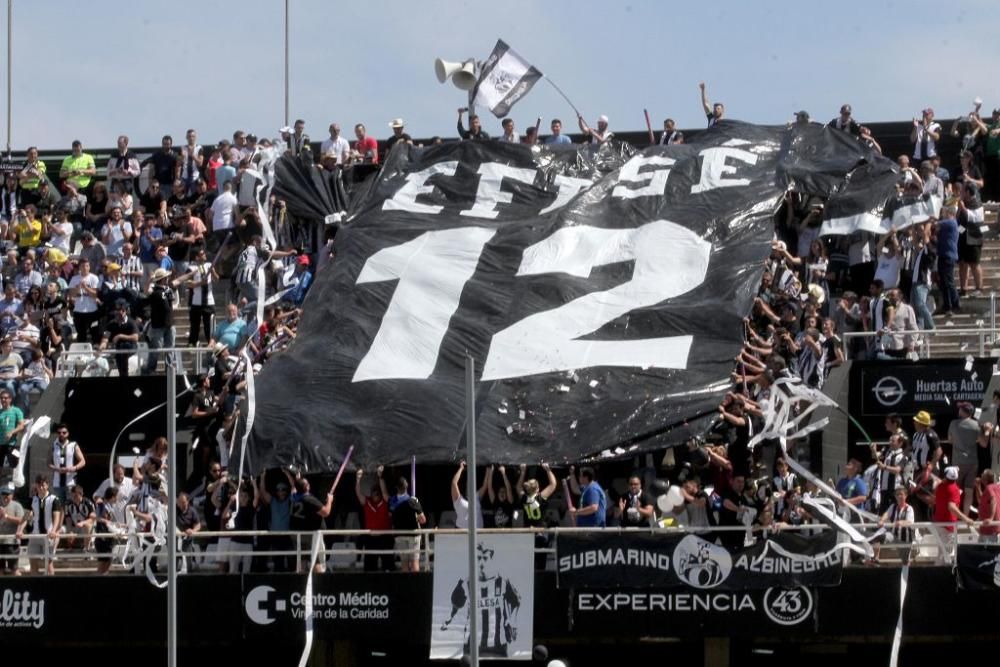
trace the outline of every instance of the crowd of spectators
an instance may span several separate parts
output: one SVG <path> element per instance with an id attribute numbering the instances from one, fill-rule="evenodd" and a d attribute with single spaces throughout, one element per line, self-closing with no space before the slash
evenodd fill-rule
<path id="1" fill-rule="evenodd" d="M 312 281 L 312 268 L 331 259 L 330 247 L 305 249 L 278 232 L 278 248 L 266 245 L 259 209 L 280 229 L 286 203 L 274 198 L 260 203 L 261 161 L 268 150 L 304 157 L 319 170 L 377 164 L 395 142 L 414 142 L 400 117 L 389 122 L 392 133 L 381 145 L 358 123 L 350 143 L 333 122 L 315 160 L 303 120 L 283 129 L 274 142 L 240 131 L 209 149 L 189 129 L 179 150 L 166 135 L 159 150 L 141 160 L 120 136 L 102 178 L 79 140 L 54 174 L 31 147 L 21 172 L 8 174 L 0 191 L 0 234 L 4 295 L 0 302 L 0 409 L 4 465 L 14 466 L 13 448 L 31 406 L 30 396 L 44 391 L 57 362 L 73 342 L 120 353 L 87 362 L 90 374 L 153 373 L 159 366 L 158 350 L 176 347 L 174 311 L 184 299 L 189 315 L 187 346 L 212 345 L 212 369 L 198 377 L 191 412 L 197 444 L 194 469 L 178 499 L 177 522 L 185 550 L 206 549 L 229 555 L 219 558 L 191 558 L 190 565 L 232 571 L 296 569 L 291 556 L 249 557 L 249 550 L 284 552 L 293 547 L 289 536 L 195 539 L 197 531 L 311 531 L 333 526 L 335 489 L 314 496 L 309 480 L 282 470 L 236 481 L 227 469 L 238 400 L 250 373 L 294 338 L 301 304 Z M 962 298 L 983 289 L 979 258 L 985 222 L 983 200 L 1000 200 L 1000 108 L 985 122 L 976 110 L 955 122 L 949 131 L 964 144 L 960 160 L 949 172 L 935 149 L 943 131 L 930 108 L 912 122 L 912 154 L 899 156 L 900 177 L 893 209 L 936 196 L 942 203 L 939 215 L 903 230 L 820 237 L 824 200 L 789 191 L 775 221 L 775 237 L 752 312 L 745 320 L 746 343 L 735 360 L 732 387 L 707 438 L 677 449 L 674 483 L 665 487 L 650 468 L 628 476 L 624 488 L 603 489 L 593 468 L 571 469 L 561 485 L 547 464 L 537 480 L 523 464 L 514 485 L 504 465 L 483 470 L 476 522 L 490 527 L 635 526 L 745 527 L 718 538 L 734 548 L 774 530 L 814 521 L 800 500 L 821 491 L 796 479 L 774 441 L 748 447 L 776 379 L 793 376 L 817 390 L 846 354 L 860 358 L 901 358 L 915 353 L 919 329 L 934 328 L 930 293 L 939 285 L 939 313 L 959 312 Z M 37 477 L 29 512 L 14 500 L 9 483 L 0 490 L 0 546 L 7 555 L 25 531 L 100 554 L 98 570 L 108 572 L 114 539 L 89 537 L 93 532 L 125 534 L 131 518 L 148 531 L 165 521 L 165 488 L 161 478 L 166 442 L 155 443 L 128 476 L 122 466 L 91 495 L 73 481 L 86 462 L 81 449 L 60 425 L 51 453 L 50 474 Z M 932 466 L 926 464 L 929 417 L 918 414 L 913 439 L 897 428 L 869 471 L 853 460 L 837 488 L 849 503 L 879 514 L 900 539 L 912 518 L 930 518 L 920 499 L 957 483 L 954 519 L 967 517 L 972 504 L 1000 519 L 997 488 L 978 463 L 970 473 L 965 450 L 956 447 L 954 472 L 931 447 Z M 397 551 L 404 570 L 419 569 L 419 537 L 379 537 L 379 530 L 414 530 L 430 523 L 404 475 L 387 484 L 380 466 L 369 484 L 358 469 L 354 487 L 360 526 L 376 532 L 362 538 L 365 569 L 392 569 Z M 520 136 L 512 119 L 506 118 L 497 142 L 571 144 L 558 118 L 543 140 L 537 123 Z M 828 125 L 881 152 L 878 142 L 845 104 Z M 468 503 L 461 490 L 462 463 L 451 481 L 452 514 L 438 515 L 442 526 L 468 526 Z M 267 293 L 285 290 L 284 298 L 265 308 L 263 322 L 253 321 L 259 267 L 267 268 Z M 459 109 L 457 131 L 462 140 L 491 141 L 479 117 Z M 594 128 L 578 117 L 583 142 L 599 144 L 613 139 L 608 117 L 601 115 Z M 995 415 L 978 423 L 973 452 L 990 449 Z M 725 105 L 711 102 L 702 83 L 702 103 L 709 127 L 725 117 Z M 657 144 L 683 144 L 685 137 L 668 117 Z M 845 349 L 839 335 L 853 331 L 873 332 Z M 150 350 L 144 366 L 130 360 L 142 341 Z M 805 442 L 793 443 L 788 456 L 801 456 Z M 794 123 L 810 123 L 809 114 L 801 111 Z M 537 547 L 550 546 L 540 532 Z"/>

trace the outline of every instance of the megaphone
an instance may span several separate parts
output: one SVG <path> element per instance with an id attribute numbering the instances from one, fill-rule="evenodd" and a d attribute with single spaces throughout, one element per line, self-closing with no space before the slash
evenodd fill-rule
<path id="1" fill-rule="evenodd" d="M 435 61 L 435 71 L 437 78 L 440 83 L 444 83 L 447 79 L 451 78 L 454 85 L 461 90 L 470 90 L 474 88 L 477 81 L 477 77 L 475 71 L 476 68 L 474 59 L 469 59 L 461 63 L 449 61 L 438 58 Z"/>

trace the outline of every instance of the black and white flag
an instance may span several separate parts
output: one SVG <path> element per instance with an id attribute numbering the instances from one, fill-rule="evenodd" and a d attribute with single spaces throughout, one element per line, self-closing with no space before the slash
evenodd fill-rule
<path id="1" fill-rule="evenodd" d="M 499 118 L 505 117 L 516 102 L 529 92 L 536 82 L 542 78 L 543 74 L 513 51 L 505 42 L 499 40 L 488 59 L 482 65 L 481 72 L 472 96 L 476 105 L 488 107 L 493 114 Z"/>
<path id="2" fill-rule="evenodd" d="M 845 172 L 865 156 L 858 143 L 842 142 L 842 132 L 820 128 L 794 141 L 790 130 L 723 121 L 687 144 L 649 147 L 639 154 L 625 144 L 558 150 L 497 142 L 463 142 L 394 151 L 363 195 L 354 201 L 335 241 L 336 261 L 317 274 L 293 345 L 270 360 L 258 378 L 253 432 L 247 449 L 251 468 L 296 466 L 307 472 L 336 470 L 351 445 L 356 465 L 454 461 L 465 448 L 465 354 L 477 361 L 477 447 L 481 462 L 539 461 L 574 462 L 593 456 L 623 456 L 681 443 L 707 426 L 729 386 L 733 360 L 743 344 L 742 318 L 750 311 L 773 235 L 773 214 L 790 184 L 806 192 L 828 192 L 842 185 Z"/>

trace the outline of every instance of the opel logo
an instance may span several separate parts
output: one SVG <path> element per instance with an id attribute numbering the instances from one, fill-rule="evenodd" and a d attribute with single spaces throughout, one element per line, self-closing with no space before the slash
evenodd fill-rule
<path id="1" fill-rule="evenodd" d="M 891 407 L 897 405 L 907 393 L 904 389 L 902 383 L 898 378 L 891 376 L 884 376 L 875 385 L 872 390 L 876 398 L 880 404 L 886 407 Z"/>

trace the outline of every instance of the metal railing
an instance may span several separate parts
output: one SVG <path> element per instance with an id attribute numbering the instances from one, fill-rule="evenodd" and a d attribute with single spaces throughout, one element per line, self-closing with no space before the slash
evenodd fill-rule
<path id="1" fill-rule="evenodd" d="M 55 372 L 55 377 L 96 377 L 119 376 L 115 357 L 122 356 L 129 357 L 129 375 L 143 375 L 150 356 L 157 355 L 156 375 L 163 375 L 166 371 L 165 357 L 172 356 L 179 373 L 191 372 L 196 373 L 203 372 L 212 366 L 214 360 L 212 347 L 186 347 L 152 348 L 144 341 L 138 343 L 136 349 L 119 350 L 115 349 L 100 350 L 89 344 L 74 343 L 58 357 Z"/>
<path id="2" fill-rule="evenodd" d="M 365 556 L 388 556 L 390 562 L 419 559 L 419 570 L 433 570 L 434 538 L 438 535 L 468 533 L 463 529 L 436 528 L 413 531 L 326 530 L 317 532 L 283 531 L 197 531 L 187 541 L 179 534 L 177 551 L 181 572 L 225 573 L 234 560 L 244 560 L 248 573 L 252 559 L 291 559 L 291 567 L 284 571 L 302 573 L 309 569 L 312 541 L 318 534 L 324 541 L 317 565 L 333 571 L 361 570 Z M 100 533 L 64 534 L 54 540 L 46 535 L 23 535 L 24 546 L 18 552 L 19 568 L 26 573 L 26 560 L 39 561 L 41 573 L 48 571 L 51 562 L 55 571 L 75 574 L 97 570 L 98 560 L 112 559 L 111 571 L 144 574 L 150 568 L 166 573 L 167 546 L 163 540 L 157 545 L 154 533 Z M 687 526 L 626 528 L 584 528 L 562 527 L 539 529 L 525 528 L 479 529 L 479 534 L 528 533 L 546 535 L 545 546 L 535 546 L 535 553 L 547 557 L 547 569 L 554 568 L 555 539 L 561 534 L 616 531 L 622 533 L 696 534 L 703 538 L 729 532 L 745 533 L 747 539 L 762 540 L 781 532 L 804 532 L 812 534 L 832 529 L 823 524 L 779 525 L 774 526 L 728 527 Z M 910 552 L 909 564 L 954 565 L 956 544 L 974 542 L 981 538 L 975 530 L 962 524 L 919 522 L 909 526 L 917 537 L 913 542 L 890 542 L 880 545 L 882 552 L 895 552 L 897 558 L 904 557 L 900 552 Z M 99 553 L 90 549 L 61 549 L 57 543 L 71 539 L 86 542 L 99 538 L 115 540 L 112 553 Z M 233 538 L 250 537 L 249 548 L 235 548 Z M 853 525 L 863 532 L 875 532 L 878 524 Z M 371 538 L 382 538 L 387 544 L 373 547 Z M 39 542 L 43 545 L 32 554 L 30 544 Z M 845 565 L 852 564 L 845 556 Z"/>
<path id="3" fill-rule="evenodd" d="M 976 339 L 976 348 L 970 351 L 968 347 L 960 348 L 960 352 L 968 354 L 978 353 L 979 357 L 990 356 L 990 351 L 1000 338 L 1000 331 L 994 325 L 988 328 L 984 326 L 976 328 L 948 328 L 926 329 L 892 332 L 901 335 L 917 339 L 914 349 L 920 359 L 929 359 L 932 355 L 931 339 L 952 337 L 956 338 L 967 337 Z M 861 332 L 845 332 L 841 334 L 843 352 L 846 359 L 851 359 L 851 341 L 859 339 L 867 340 L 885 335 L 879 332 L 869 331 Z"/>

